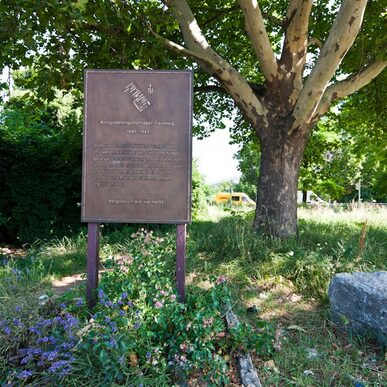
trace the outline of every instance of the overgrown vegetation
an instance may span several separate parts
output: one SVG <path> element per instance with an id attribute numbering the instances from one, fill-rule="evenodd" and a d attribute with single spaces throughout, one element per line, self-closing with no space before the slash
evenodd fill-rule
<path id="1" fill-rule="evenodd" d="M 59 109 L 52 104 L 41 107 L 28 98 L 21 98 L 12 100 L 0 115 L 0 240 L 4 240 L 16 242 L 32 242 L 38 239 L 47 239 L 54 236 L 63 236 L 79 229 L 79 215 L 81 176 L 81 162 L 82 124 L 79 117 L 74 113 L 69 113 L 59 120 Z"/>
<path id="2" fill-rule="evenodd" d="M 230 291 L 225 277 L 212 278 L 210 289 L 191 288 L 185 304 L 179 303 L 174 289 L 173 266 L 173 239 L 170 234 L 156 235 L 151 231 L 141 229 L 135 233 L 125 236 L 118 250 L 123 248 L 126 254 L 108 258 L 104 262 L 107 272 L 103 275 L 98 292 L 99 301 L 91 316 L 87 310 L 83 298 L 73 294 L 66 294 L 62 300 L 50 301 L 47 295 L 39 294 L 42 290 L 37 273 L 44 274 L 44 266 L 29 258 L 23 262 L 25 270 L 18 269 L 18 262 L 11 266 L 8 261 L 1 267 L 2 279 L 0 297 L 4 300 L 0 307 L 1 383 L 14 383 L 18 382 L 43 384 L 57 382 L 67 385 L 91 384 L 98 385 L 111 385 L 115 383 L 127 385 L 170 385 L 178 379 L 195 378 L 219 385 L 228 383 L 228 365 L 232 359 L 231 352 L 237 350 L 248 350 L 261 354 L 269 354 L 272 347 L 272 336 L 269 324 L 261 322 L 257 327 L 242 325 L 227 332 L 221 307 L 230 303 Z M 34 301 L 26 303 L 19 297 L 10 296 L 11 289 L 17 287 L 17 295 L 36 285 L 36 289 L 28 295 Z"/>
<path id="3" fill-rule="evenodd" d="M 302 209 L 299 240 L 282 241 L 258 238 L 251 233 L 250 214 L 229 214 L 216 222 L 208 220 L 192 224 L 188 229 L 187 303 L 183 306 L 177 302 L 174 284 L 173 226 L 153 226 L 154 231 L 141 230 L 139 226 L 104 227 L 101 245 L 101 255 L 106 271 L 100 282 L 99 302 L 91 316 L 84 306 L 84 287 L 68 292 L 58 298 L 48 285 L 53 278 L 85 271 L 85 234 L 33 246 L 23 259 L 5 260 L 0 268 L 1 372 L 4 381 L 47 383 L 59 382 L 66 385 L 119 383 L 153 385 L 169 385 L 183 376 L 196 380 L 206 379 L 217 386 L 227 382 L 229 365 L 235 352 L 245 348 L 256 353 L 253 358 L 261 378 L 266 384 L 340 386 L 358 383 L 365 385 L 381 385 L 384 375 L 382 351 L 369 339 L 343 334 L 329 321 L 326 293 L 328 283 L 335 272 L 386 270 L 386 228 L 384 210 L 336 212 L 334 221 L 332 210 Z M 251 324 L 249 329 L 242 325 L 238 332 L 227 332 L 219 306 L 228 300 L 241 319 Z"/>

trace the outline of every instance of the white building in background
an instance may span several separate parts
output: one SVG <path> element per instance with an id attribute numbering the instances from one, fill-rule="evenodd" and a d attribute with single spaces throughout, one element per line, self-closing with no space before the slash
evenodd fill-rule
<path id="1" fill-rule="evenodd" d="M 306 203 L 309 204 L 316 205 L 320 204 L 321 205 L 329 204 L 315 194 L 313 191 L 307 191 Z M 297 191 L 297 203 L 301 204 L 303 201 L 303 191 Z"/>

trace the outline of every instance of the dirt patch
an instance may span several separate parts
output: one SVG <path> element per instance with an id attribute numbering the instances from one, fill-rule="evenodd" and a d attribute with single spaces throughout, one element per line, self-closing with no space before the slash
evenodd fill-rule
<path id="1" fill-rule="evenodd" d="M 18 258 L 24 258 L 26 255 L 26 250 L 22 248 L 17 248 L 9 246 L 3 246 L 1 247 L 0 248 L 0 258 L 2 258 L 2 256 L 6 258 L 13 258 L 11 259 Z"/>
<path id="2" fill-rule="evenodd" d="M 54 280 L 52 283 L 52 289 L 55 295 L 60 295 L 70 290 L 72 290 L 85 284 L 86 282 L 86 273 L 81 273 L 79 274 L 75 274 L 71 276 L 62 277 L 62 278 L 58 280 Z M 108 270 L 104 269 L 100 269 L 102 270 L 99 270 L 99 278 L 101 277 L 102 273 L 106 272 Z"/>
<path id="3" fill-rule="evenodd" d="M 67 276 L 62 278 L 58 280 L 54 280 L 52 283 L 52 287 L 54 294 L 59 295 L 61 295 L 66 292 L 82 285 L 86 282 L 85 274 L 75 274 L 77 275 Z"/>
<path id="4" fill-rule="evenodd" d="M 260 317 L 265 320 L 291 320 L 295 314 L 299 313 L 312 311 L 316 309 L 316 303 L 312 300 L 304 300 L 296 291 L 292 282 L 284 279 L 273 281 L 268 280 L 257 283 L 255 286 L 247 286 L 244 301 L 248 307 L 256 307 L 259 312 Z"/>

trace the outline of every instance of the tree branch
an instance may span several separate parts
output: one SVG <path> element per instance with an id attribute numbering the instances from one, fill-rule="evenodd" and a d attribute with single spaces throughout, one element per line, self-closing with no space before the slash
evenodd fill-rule
<path id="1" fill-rule="evenodd" d="M 256 0 L 237 0 L 243 12 L 245 19 L 245 24 L 246 30 L 252 42 L 253 47 L 260 64 L 264 76 L 267 81 L 270 82 L 277 76 L 278 68 L 278 64 L 271 46 L 265 26 L 260 8 Z"/>
<path id="2" fill-rule="evenodd" d="M 153 32 L 167 48 L 180 55 L 187 56 L 199 63 L 203 69 L 218 80 L 251 122 L 257 130 L 257 134 L 261 135 L 263 130 L 268 128 L 267 110 L 266 108 L 240 73 L 210 47 L 199 26 L 186 0 L 161 0 L 171 11 L 179 23 L 182 31 L 184 40 L 188 48 L 179 45 Z"/>
<path id="3" fill-rule="evenodd" d="M 225 89 L 221 86 L 213 85 L 206 85 L 202 86 L 195 86 L 194 88 L 194 92 L 203 93 L 210 92 L 227 93 Z M 263 85 L 258 84 L 249 82 L 248 84 L 257 96 L 260 97 L 264 96 L 266 89 Z"/>
<path id="4" fill-rule="evenodd" d="M 292 106 L 294 106 L 302 88 L 302 79 L 303 71 L 306 59 L 308 40 L 308 28 L 309 18 L 312 7 L 313 0 L 291 0 L 288 8 L 285 22 L 286 28 L 285 38 L 280 63 L 283 65 L 286 72 L 291 74 L 293 79 L 293 90 L 289 101 Z"/>
<path id="5" fill-rule="evenodd" d="M 326 88 L 330 80 L 347 52 L 353 43 L 359 31 L 362 22 L 367 0 L 343 0 L 340 9 L 336 17 L 329 35 L 321 51 L 317 61 L 311 73 L 308 77 L 298 99 L 297 103 L 293 112 L 294 122 L 293 127 L 297 127 L 304 123 L 309 124 L 314 115 Z"/>
<path id="6" fill-rule="evenodd" d="M 212 56 L 215 61 L 219 61 L 220 58 L 211 48 L 201 30 L 186 0 L 161 0 L 169 8 L 173 15 L 179 23 L 183 36 L 184 41 L 187 46 L 189 50 L 196 52 L 207 52 L 207 56 L 208 55 Z"/>
<path id="7" fill-rule="evenodd" d="M 387 61 L 375 61 L 359 72 L 348 77 L 344 80 L 331 85 L 326 89 L 317 109 L 315 114 L 311 120 L 316 121 L 327 112 L 332 102 L 338 99 L 343 98 L 354 93 L 371 82 L 375 78 L 382 72 L 387 65 Z"/>
<path id="8" fill-rule="evenodd" d="M 199 64 L 208 72 L 212 74 L 217 71 L 221 71 L 222 69 L 216 62 L 212 61 L 210 57 L 204 53 L 199 52 L 190 50 L 158 34 L 152 29 L 149 24 L 148 27 L 153 35 L 168 49 L 173 52 L 181 56 L 187 57 L 195 61 Z"/>

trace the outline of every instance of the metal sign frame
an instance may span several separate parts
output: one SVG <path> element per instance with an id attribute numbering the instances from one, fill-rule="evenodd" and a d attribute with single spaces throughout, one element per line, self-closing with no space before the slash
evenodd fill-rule
<path id="1" fill-rule="evenodd" d="M 94 306 L 96 301 L 95 291 L 98 285 L 99 243 L 99 226 L 101 222 L 114 223 L 167 223 L 176 224 L 176 283 L 180 301 L 184 302 L 185 292 L 186 224 L 191 222 L 192 139 L 192 113 L 193 75 L 191 71 L 139 70 L 85 70 L 84 135 L 82 181 L 82 221 L 88 223 L 87 274 L 86 297 L 90 308 Z"/>

